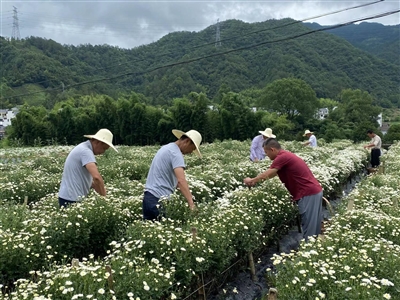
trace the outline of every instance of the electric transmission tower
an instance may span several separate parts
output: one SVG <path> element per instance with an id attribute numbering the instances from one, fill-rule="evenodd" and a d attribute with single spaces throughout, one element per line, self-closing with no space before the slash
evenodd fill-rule
<path id="1" fill-rule="evenodd" d="M 215 47 L 217 47 L 221 46 L 220 31 L 220 26 L 219 19 L 217 19 L 216 30 L 216 38 Z"/>
<path id="2" fill-rule="evenodd" d="M 20 35 L 18 19 L 18 14 L 17 9 L 14 5 L 13 8 L 14 8 L 13 11 L 14 12 L 13 19 L 13 23 L 12 38 L 15 39 L 19 40 L 20 39 Z"/>

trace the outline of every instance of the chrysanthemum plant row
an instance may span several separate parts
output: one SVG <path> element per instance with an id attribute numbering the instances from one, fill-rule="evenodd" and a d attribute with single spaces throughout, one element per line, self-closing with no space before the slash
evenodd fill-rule
<path id="1" fill-rule="evenodd" d="M 66 210 L 58 209 L 56 193 L 61 176 L 63 163 L 70 147 L 17 149 L 14 157 L 18 158 L 18 163 L 6 161 L 0 164 L 2 180 L 6 183 L 6 189 L 1 191 L 2 204 L 0 208 L 0 276 L 4 299 L 172 299 L 176 298 L 183 299 L 201 282 L 201 278 L 216 278 L 234 262 L 248 253 L 266 245 L 280 233 L 277 228 L 285 230 L 296 214 L 287 192 L 278 179 L 268 181 L 250 190 L 242 186 L 242 179 L 247 176 L 253 176 L 269 167 L 270 160 L 255 164 L 248 160 L 249 142 L 226 141 L 202 146 L 203 160 L 187 156 L 187 176 L 197 204 L 195 213 L 189 211 L 185 200 L 178 193 L 165 202 L 167 218 L 160 223 L 143 222 L 141 218 L 141 202 L 146 174 L 157 147 L 119 147 L 119 153 L 108 153 L 98 159 L 99 169 L 105 180 L 108 196 L 104 198 L 93 195 Z M 341 141 L 316 149 L 302 148 L 294 143 L 285 142 L 284 146 L 305 159 L 323 186 L 327 196 L 336 191 L 348 177 L 357 173 L 366 162 L 367 152 L 347 141 Z M 30 205 L 14 204 L 22 202 L 27 195 Z M 7 152 L 7 159 L 13 158 L 12 149 Z M 71 263 L 72 258 L 79 259 L 79 263 Z"/>
<path id="2" fill-rule="evenodd" d="M 400 143 L 392 146 L 382 158 L 381 173 L 369 175 L 344 199 L 336 215 L 332 220 L 323 239 L 317 239 L 301 245 L 299 251 L 275 256 L 274 263 L 276 269 L 270 271 L 269 282 L 278 289 L 279 298 L 300 300 L 304 299 L 400 299 L 400 159 Z"/>

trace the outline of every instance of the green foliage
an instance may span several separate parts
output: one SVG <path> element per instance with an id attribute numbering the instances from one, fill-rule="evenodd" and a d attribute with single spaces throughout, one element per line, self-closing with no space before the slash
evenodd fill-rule
<path id="1" fill-rule="evenodd" d="M 320 98 L 319 101 L 319 108 L 328 108 L 329 112 L 333 111 L 334 108 L 338 106 L 339 103 L 335 100 L 327 98 Z"/>
<path id="2" fill-rule="evenodd" d="M 286 115 L 288 119 L 293 120 L 295 116 L 302 115 L 303 118 L 310 118 L 314 116 L 318 105 L 318 101 L 313 90 L 305 81 L 298 79 L 291 78 L 289 79 L 279 79 L 266 86 L 264 96 L 260 105 L 266 108 L 274 111 L 280 114 Z"/>
<path id="3" fill-rule="evenodd" d="M 295 124 L 289 120 L 288 120 L 286 115 L 280 115 L 276 113 L 261 112 L 259 113 L 263 115 L 261 120 L 261 124 L 260 128 L 273 128 L 273 132 L 280 140 L 283 139 L 290 139 L 291 137 L 291 133 L 290 131 L 295 128 Z"/>
<path id="4" fill-rule="evenodd" d="M 26 102 L 31 105 L 43 105 L 50 110 L 56 102 L 81 95 L 102 94 L 117 98 L 122 94 L 129 94 L 133 91 L 145 95 L 147 100 L 146 104 L 161 105 L 171 105 L 173 98 L 181 98 L 192 92 L 205 93 L 216 103 L 220 103 L 224 94 L 230 91 L 237 92 L 254 89 L 258 90 L 277 79 L 290 78 L 298 78 L 308 83 L 320 98 L 333 98 L 345 88 L 369 90 L 375 102 L 386 107 L 398 105 L 400 97 L 397 85 L 399 81 L 398 49 L 398 26 L 384 26 L 391 34 L 382 34 L 377 30 L 372 34 L 366 30 L 358 36 L 374 49 L 373 54 L 388 57 L 387 62 L 354 47 L 343 39 L 326 32 L 321 32 L 285 42 L 272 43 L 265 47 L 257 47 L 168 68 L 160 68 L 164 65 L 210 55 L 264 41 L 273 41 L 309 31 L 308 27 L 300 23 L 272 30 L 267 30 L 256 35 L 246 36 L 246 33 L 268 29 L 283 25 L 294 20 L 284 19 L 250 24 L 235 20 L 224 21 L 224 37 L 239 37 L 225 41 L 221 48 L 209 47 L 194 47 L 208 42 L 215 33 L 212 26 L 198 32 L 183 32 L 171 33 L 154 43 L 132 49 L 122 49 L 108 45 L 94 46 L 86 44 L 78 46 L 61 45 L 53 41 L 36 37 L 32 37 L 21 40 L 8 40 L 0 37 L 2 76 L 2 96 L 1 103 L 12 106 Z M 111 80 L 104 80 L 91 84 L 80 84 L 87 81 L 109 78 L 129 72 L 134 74 Z M 4 98 L 26 93 L 44 91 L 27 97 Z M 146 72 L 154 69 L 158 71 Z"/>
<path id="5" fill-rule="evenodd" d="M 223 96 L 220 107 L 221 125 L 223 133 L 223 138 L 230 138 L 238 140 L 245 140 L 248 136 L 249 132 L 254 132 L 256 128 L 254 128 L 254 113 L 251 112 L 249 107 L 244 104 L 242 97 L 238 94 L 230 92 Z"/>
<path id="6" fill-rule="evenodd" d="M 393 143 L 396 141 L 400 141 L 400 124 L 394 124 L 389 127 L 388 131 L 383 137 L 383 142 L 386 143 Z"/>
<path id="7" fill-rule="evenodd" d="M 329 32 L 345 39 L 356 47 L 368 52 L 395 64 L 400 65 L 399 48 L 399 43 L 400 25 L 385 26 L 379 23 L 373 23 L 363 22 L 359 24 L 351 24 L 347 26 L 330 30 Z M 305 23 L 305 25 L 311 28 L 316 29 L 323 27 L 316 23 Z"/>
<path id="8" fill-rule="evenodd" d="M 346 89 L 342 91 L 338 97 L 338 100 L 340 104 L 336 109 L 329 114 L 328 119 L 334 121 L 342 129 L 340 134 L 344 134 L 346 137 L 358 142 L 366 139 L 366 130 L 371 129 L 377 131 L 378 123 L 376 121 L 381 110 L 380 108 L 373 104 L 373 98 L 368 92 L 357 90 Z M 331 126 L 331 136 L 333 132 L 333 128 Z M 334 138 L 332 137 L 327 137 L 327 139 Z"/>

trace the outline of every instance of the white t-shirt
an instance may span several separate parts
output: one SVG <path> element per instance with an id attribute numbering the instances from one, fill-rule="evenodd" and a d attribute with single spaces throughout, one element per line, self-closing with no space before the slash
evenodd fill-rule
<path id="1" fill-rule="evenodd" d="M 317 140 L 315 136 L 316 135 L 311 135 L 309 138 L 310 146 L 313 147 L 317 147 Z"/>
<path id="2" fill-rule="evenodd" d="M 375 149 L 381 149 L 381 138 L 377 135 L 375 135 L 371 140 L 371 144 L 372 144 L 376 145 L 372 148 Z"/>

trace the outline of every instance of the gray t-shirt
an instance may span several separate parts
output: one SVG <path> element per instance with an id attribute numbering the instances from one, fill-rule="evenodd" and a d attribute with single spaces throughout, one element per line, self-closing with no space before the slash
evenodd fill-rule
<path id="1" fill-rule="evenodd" d="M 71 201 L 78 201 L 80 197 L 84 197 L 88 194 L 92 184 L 93 179 L 90 173 L 85 167 L 88 163 L 97 163 L 95 158 L 90 140 L 78 144 L 69 154 L 66 160 L 62 177 L 61 184 L 59 192 L 59 197 Z"/>
<path id="2" fill-rule="evenodd" d="M 169 143 L 159 149 L 152 161 L 146 182 L 145 189 L 156 197 L 159 198 L 163 196 L 168 196 L 174 193 L 177 186 L 177 179 L 173 169 L 180 167 L 184 168 L 186 167 L 183 156 L 177 144 L 173 143 Z"/>

